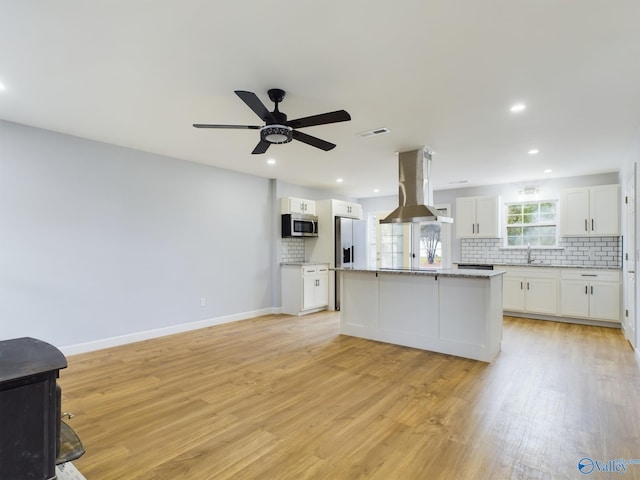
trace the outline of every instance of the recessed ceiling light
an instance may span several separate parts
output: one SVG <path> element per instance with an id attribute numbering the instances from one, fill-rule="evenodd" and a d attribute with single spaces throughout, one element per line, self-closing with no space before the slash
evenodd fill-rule
<path id="1" fill-rule="evenodd" d="M 344 180 L 341 178 L 337 178 L 336 181 L 338 183 L 342 183 Z"/>
<path id="2" fill-rule="evenodd" d="M 375 193 L 379 193 L 380 190 L 378 188 L 374 188 L 376 189 L 373 189 L 374 194 Z"/>
<path id="3" fill-rule="evenodd" d="M 552 173 L 552 169 L 545 169 L 543 173 Z"/>
<path id="4" fill-rule="evenodd" d="M 516 103 L 510 107 L 510 111 L 514 113 L 520 112 L 526 109 L 526 105 L 523 103 Z"/>
<path id="5" fill-rule="evenodd" d="M 274 159 L 268 159 L 267 162 L 267 164 L 271 165 L 275 165 L 276 164 L 276 160 Z"/>
<path id="6" fill-rule="evenodd" d="M 0 91 L 4 91 L 6 90 L 6 86 L 2 83 L 0 81 Z"/>
<path id="7" fill-rule="evenodd" d="M 534 155 L 539 153 L 539 150 L 534 148 L 535 149 L 530 149 L 528 152 L 529 155 Z"/>

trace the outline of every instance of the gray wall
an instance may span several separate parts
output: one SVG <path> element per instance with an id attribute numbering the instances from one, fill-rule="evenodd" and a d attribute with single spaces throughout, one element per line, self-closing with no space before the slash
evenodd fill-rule
<path id="1" fill-rule="evenodd" d="M 272 282 L 274 186 L 269 180 L 10 123 L 0 120 L 0 339 L 32 336 L 62 347 L 101 339 L 272 307 Z M 200 297 L 206 298 L 207 307 L 200 307 Z"/>

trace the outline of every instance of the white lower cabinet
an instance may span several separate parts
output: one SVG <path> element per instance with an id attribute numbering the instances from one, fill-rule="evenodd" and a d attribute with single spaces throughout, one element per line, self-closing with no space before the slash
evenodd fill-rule
<path id="1" fill-rule="evenodd" d="M 616 270 L 594 269 L 571 269 L 547 267 L 498 267 L 506 272 L 503 279 L 503 309 L 508 312 L 516 312 L 612 322 L 620 322 L 620 272 Z"/>
<path id="2" fill-rule="evenodd" d="M 329 302 L 328 281 L 329 277 L 328 270 L 328 264 L 311 264 L 305 265 L 293 264 L 291 265 L 282 265 L 281 269 L 282 303 L 282 309 L 283 313 L 294 315 L 300 315 L 317 311 L 327 308 Z"/>
<path id="3" fill-rule="evenodd" d="M 554 269 L 546 269 L 540 270 L 536 266 L 536 270 L 526 269 L 505 269 L 506 273 L 503 279 L 503 310 L 550 315 L 558 315 L 557 305 L 559 272 Z"/>
<path id="4" fill-rule="evenodd" d="M 303 267 L 303 301 L 302 299 L 303 310 L 308 310 L 320 307 L 324 307 L 328 305 L 328 264 L 324 265 L 319 265 Z"/>
<path id="5" fill-rule="evenodd" d="M 616 271 L 584 270 L 570 270 L 562 272 L 561 311 L 561 315 L 599 320 L 620 322 L 620 274 Z"/>

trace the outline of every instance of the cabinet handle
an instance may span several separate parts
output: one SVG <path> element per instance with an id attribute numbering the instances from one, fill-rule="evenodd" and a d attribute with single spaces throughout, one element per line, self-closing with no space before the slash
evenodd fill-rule
<path id="1" fill-rule="evenodd" d="M 588 294 L 588 287 L 589 286 L 585 285 L 585 294 Z"/>
<path id="2" fill-rule="evenodd" d="M 481 233 L 480 232 L 479 223 L 475 224 L 477 225 L 476 231 L 477 229 L 477 234 Z"/>
<path id="3" fill-rule="evenodd" d="M 593 286 L 591 286 L 591 295 L 593 295 Z"/>
<path id="4" fill-rule="evenodd" d="M 530 290 L 530 285 L 528 281 L 527 284 L 527 290 Z"/>
<path id="5" fill-rule="evenodd" d="M 592 226 L 591 227 L 592 231 L 595 231 L 594 219 L 592 219 L 591 222 Z"/>
<path id="6" fill-rule="evenodd" d="M 589 220 L 585 219 L 585 232 L 588 232 L 588 221 Z"/>
<path id="7" fill-rule="evenodd" d="M 597 277 L 597 274 L 581 274 L 582 277 Z"/>
<path id="8" fill-rule="evenodd" d="M 521 290 L 523 290 L 523 282 L 522 281 L 520 282 Z"/>
<path id="9" fill-rule="evenodd" d="M 475 223 L 473 223 L 472 226 L 472 233 L 475 234 Z"/>

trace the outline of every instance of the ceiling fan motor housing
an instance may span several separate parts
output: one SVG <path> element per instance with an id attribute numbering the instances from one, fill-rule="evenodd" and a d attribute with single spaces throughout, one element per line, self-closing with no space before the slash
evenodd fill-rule
<path id="1" fill-rule="evenodd" d="M 279 144 L 288 143 L 292 141 L 292 135 L 293 129 L 287 126 L 275 124 L 271 125 L 268 125 L 260 129 L 261 140 L 274 144 Z"/>

